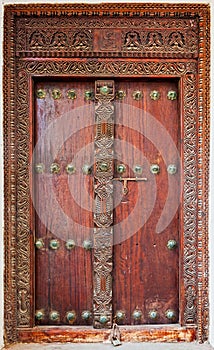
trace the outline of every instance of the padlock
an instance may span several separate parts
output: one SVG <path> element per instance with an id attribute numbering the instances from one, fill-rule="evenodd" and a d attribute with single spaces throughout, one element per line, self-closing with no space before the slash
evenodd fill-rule
<path id="1" fill-rule="evenodd" d="M 117 346 L 122 345 L 121 341 L 117 338 L 112 338 L 112 342 L 113 346 Z"/>
<path id="2" fill-rule="evenodd" d="M 113 346 L 117 346 L 122 345 L 121 341 L 120 340 L 120 333 L 118 325 L 115 323 L 113 323 L 111 334 L 111 341 L 113 345 Z"/>

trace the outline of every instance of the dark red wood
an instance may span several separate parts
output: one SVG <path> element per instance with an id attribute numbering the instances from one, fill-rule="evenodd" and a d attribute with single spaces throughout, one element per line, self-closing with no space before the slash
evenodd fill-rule
<path id="1" fill-rule="evenodd" d="M 93 164 L 93 128 L 94 108 L 91 101 L 85 101 L 84 94 L 85 90 L 91 88 L 91 82 L 74 81 L 68 82 L 38 82 L 35 87 L 35 95 L 39 89 L 43 89 L 46 94 L 45 98 L 36 98 L 35 113 L 36 124 L 35 131 L 37 148 L 36 163 L 42 163 L 46 166 L 43 174 L 35 174 L 35 207 L 37 211 L 35 226 L 36 240 L 42 238 L 45 244 L 44 248 L 36 250 L 36 271 L 35 290 L 36 310 L 43 310 L 46 316 L 38 324 L 69 324 L 66 318 L 66 313 L 73 310 L 76 314 L 76 319 L 71 324 L 91 324 L 92 318 L 87 321 L 82 320 L 81 313 L 85 310 L 92 312 L 92 250 L 83 249 L 84 240 L 92 240 L 93 224 L 93 178 L 89 175 L 83 175 L 82 168 L 84 164 Z M 60 167 L 60 173 L 51 175 L 50 167 L 55 161 Z M 49 247 L 50 239 L 57 239 L 60 245 L 59 249 L 54 250 Z M 66 165 L 72 162 L 76 168 L 75 173 L 68 175 L 66 171 Z M 69 89 L 75 89 L 78 98 L 73 100 L 68 98 L 67 93 Z M 50 314 L 53 310 L 59 312 L 60 318 L 56 321 L 50 321 Z M 75 241 L 75 247 L 69 251 L 65 245 L 69 238 Z M 53 99 L 52 94 L 53 89 L 60 89 L 62 96 L 58 99 Z"/>
<path id="2" fill-rule="evenodd" d="M 170 219 L 170 211 L 173 207 L 173 203 L 178 203 L 179 193 L 179 169 L 175 175 L 167 174 L 168 164 L 174 164 L 179 168 L 179 137 L 180 123 L 178 99 L 171 101 L 167 99 L 167 93 L 171 90 L 178 92 L 178 85 L 176 80 L 155 79 L 147 81 L 143 80 L 119 81 L 116 88 L 125 91 L 126 95 L 123 100 L 116 102 L 116 123 L 115 132 L 116 146 L 115 153 L 117 157 L 116 163 L 125 163 L 127 170 L 122 177 L 136 177 L 133 171 L 134 165 L 140 165 L 144 168 L 141 177 L 149 178 L 147 182 L 128 182 L 129 192 L 115 209 L 114 216 L 115 223 L 114 234 L 115 243 L 114 250 L 114 276 L 113 281 L 114 313 L 120 310 L 125 313 L 125 317 L 120 324 L 165 323 L 178 322 L 179 312 L 179 209 L 175 210 L 174 215 Z M 178 243 L 178 247 L 172 251 L 167 248 L 167 241 L 174 238 Z M 151 174 L 150 169 L 151 163 L 160 165 L 160 171 L 158 175 Z M 134 100 L 132 95 L 135 90 L 141 90 L 144 97 L 139 101 Z M 172 320 L 167 319 L 165 314 L 168 309 L 173 309 L 177 316 Z M 160 94 L 160 98 L 155 101 L 151 99 L 150 92 L 156 89 Z M 121 185 L 115 183 L 115 203 L 121 192 Z M 142 317 L 138 320 L 134 320 L 133 315 L 134 310 L 142 311 Z M 151 319 L 148 313 L 155 309 L 158 313 L 157 319 Z M 158 234 L 158 220 L 164 215 L 162 223 L 163 230 Z M 168 206 L 163 214 L 164 205 Z M 169 188 L 171 189 L 167 200 Z M 119 175 L 115 171 L 115 176 Z"/>

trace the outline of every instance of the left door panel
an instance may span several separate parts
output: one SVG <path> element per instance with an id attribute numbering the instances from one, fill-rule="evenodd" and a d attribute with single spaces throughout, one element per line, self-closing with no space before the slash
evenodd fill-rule
<path id="1" fill-rule="evenodd" d="M 94 116 L 93 87 L 93 81 L 41 81 L 35 83 L 34 142 L 33 164 L 34 170 L 33 202 L 35 210 L 34 228 L 35 234 L 35 323 L 43 325 L 69 324 L 80 325 L 88 325 L 92 324 L 93 277 L 92 272 L 93 257 L 92 253 L 93 235 L 93 178 L 91 174 L 94 158 L 93 142 L 94 134 L 93 120 Z"/>

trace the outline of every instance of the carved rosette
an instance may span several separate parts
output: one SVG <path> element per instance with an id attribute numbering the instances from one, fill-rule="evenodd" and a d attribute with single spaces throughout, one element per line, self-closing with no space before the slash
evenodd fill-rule
<path id="1" fill-rule="evenodd" d="M 113 101 L 115 93 L 114 85 L 114 81 L 110 80 L 97 80 L 95 83 L 95 123 L 96 127 L 95 138 L 95 174 L 94 179 L 95 183 L 95 187 L 94 191 L 95 195 L 94 222 L 95 226 L 94 233 L 94 296 L 93 300 L 94 310 L 94 324 L 95 328 L 110 328 L 112 324 L 112 262 L 113 230 L 112 226 L 113 222 L 113 185 L 112 181 L 113 175 L 113 154 L 114 120 L 114 106 Z"/>

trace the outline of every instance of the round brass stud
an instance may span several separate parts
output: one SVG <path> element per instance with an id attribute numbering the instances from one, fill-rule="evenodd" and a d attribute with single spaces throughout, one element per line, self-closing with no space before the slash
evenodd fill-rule
<path id="1" fill-rule="evenodd" d="M 76 171 L 76 169 L 74 165 L 70 163 L 70 165 L 69 163 L 66 167 L 66 170 L 69 175 L 74 174 Z"/>
<path id="2" fill-rule="evenodd" d="M 138 90 L 136 91 L 134 91 L 133 94 L 133 99 L 138 101 L 142 99 L 143 96 L 142 91 Z"/>
<path id="3" fill-rule="evenodd" d="M 45 315 L 43 310 L 37 310 L 35 314 L 35 318 L 40 321 L 40 320 L 44 319 L 44 317 Z"/>
<path id="4" fill-rule="evenodd" d="M 76 91 L 74 89 L 70 89 L 69 91 L 68 89 L 67 95 L 69 99 L 73 100 L 77 98 Z"/>
<path id="5" fill-rule="evenodd" d="M 70 322 L 74 322 L 76 318 L 76 314 L 75 311 L 68 311 L 66 315 L 67 320 Z"/>
<path id="6" fill-rule="evenodd" d="M 121 100 L 126 96 L 126 92 L 122 90 L 120 90 L 116 92 L 116 95 L 117 99 Z"/>
<path id="7" fill-rule="evenodd" d="M 168 309 L 165 313 L 166 318 L 173 321 L 174 320 L 176 319 L 176 314 L 174 310 L 170 309 Z"/>
<path id="8" fill-rule="evenodd" d="M 58 89 L 53 89 L 52 91 L 52 95 L 53 99 L 60 99 L 61 97 L 61 91 Z"/>
<path id="9" fill-rule="evenodd" d="M 89 320 L 92 314 L 91 313 L 89 310 L 84 310 L 81 315 L 82 319 L 87 321 L 88 320 Z"/>
<path id="10" fill-rule="evenodd" d="M 177 247 L 177 243 L 176 240 L 172 239 L 170 240 L 168 240 L 167 244 L 167 248 L 170 250 L 172 250 L 176 248 Z"/>
<path id="11" fill-rule="evenodd" d="M 137 175 L 141 175 L 143 171 L 143 167 L 139 165 L 135 165 L 133 169 L 135 174 Z"/>
<path id="12" fill-rule="evenodd" d="M 39 163 L 35 165 L 35 172 L 39 174 L 43 173 L 45 169 L 45 165 L 43 163 Z"/>
<path id="13" fill-rule="evenodd" d="M 65 243 L 67 244 L 65 244 L 67 249 L 70 250 L 74 248 L 75 246 L 76 245 L 74 240 L 70 239 Z"/>
<path id="14" fill-rule="evenodd" d="M 133 314 L 132 315 L 135 320 L 140 320 L 142 316 L 142 314 L 141 310 L 134 310 Z"/>
<path id="15" fill-rule="evenodd" d="M 84 166 L 83 164 L 82 171 L 85 176 L 86 175 L 90 175 L 92 172 L 92 166 L 85 164 Z"/>
<path id="16" fill-rule="evenodd" d="M 89 101 L 87 100 L 93 100 L 94 96 L 93 91 L 91 90 L 86 90 L 84 94 L 85 100 Z"/>
<path id="17" fill-rule="evenodd" d="M 169 100 L 176 100 L 177 98 L 177 93 L 175 91 L 171 90 L 169 92 L 168 90 L 167 97 Z"/>
<path id="18" fill-rule="evenodd" d="M 43 239 L 39 238 L 41 239 L 38 239 L 35 241 L 35 245 L 37 249 L 42 249 L 44 247 L 44 243 Z"/>
<path id="19" fill-rule="evenodd" d="M 152 100 L 158 100 L 160 98 L 160 94 L 157 90 L 153 90 L 152 92 L 151 90 L 150 96 Z"/>
<path id="20" fill-rule="evenodd" d="M 109 168 L 109 164 L 104 162 L 103 162 L 99 164 L 99 167 L 100 171 L 105 172 L 107 172 Z"/>
<path id="21" fill-rule="evenodd" d="M 93 246 L 92 241 L 90 240 L 84 240 L 83 243 L 83 248 L 86 250 L 91 250 Z"/>
<path id="22" fill-rule="evenodd" d="M 104 95 L 107 95 L 110 91 L 109 87 L 106 85 L 102 86 L 100 88 L 100 93 Z"/>
<path id="23" fill-rule="evenodd" d="M 43 89 L 38 89 L 36 93 L 37 97 L 40 99 L 44 99 L 46 96 L 46 91 Z"/>
<path id="24" fill-rule="evenodd" d="M 158 318 L 158 312 L 155 310 L 150 310 L 148 315 L 150 319 L 154 320 Z"/>
<path id="25" fill-rule="evenodd" d="M 167 168 L 167 172 L 171 175 L 172 175 L 176 174 L 177 170 L 177 168 L 175 164 L 169 164 Z"/>
<path id="26" fill-rule="evenodd" d="M 150 167 L 150 169 L 151 173 L 156 175 L 159 174 L 160 170 L 160 168 L 158 164 L 152 164 Z"/>
<path id="27" fill-rule="evenodd" d="M 126 170 L 126 166 L 123 164 L 118 164 L 116 168 L 116 169 L 119 174 L 123 174 Z"/>
<path id="28" fill-rule="evenodd" d="M 101 315 L 99 319 L 99 321 L 101 324 L 105 324 L 108 320 L 108 317 L 105 315 Z"/>
<path id="29" fill-rule="evenodd" d="M 57 250 L 60 246 L 60 244 L 58 240 L 56 239 L 52 239 L 51 241 L 50 239 L 49 246 L 50 248 L 54 250 Z"/>
<path id="30" fill-rule="evenodd" d="M 50 320 L 54 321 L 58 321 L 60 317 L 59 312 L 57 311 L 53 311 L 49 313 L 51 314 L 49 316 Z"/>
<path id="31" fill-rule="evenodd" d="M 125 317 L 125 312 L 120 310 L 119 309 L 116 313 L 116 318 L 118 321 L 122 321 Z"/>
<path id="32" fill-rule="evenodd" d="M 60 168 L 59 164 L 55 163 L 52 163 L 50 167 L 50 170 L 52 174 L 58 174 L 60 172 Z"/>

